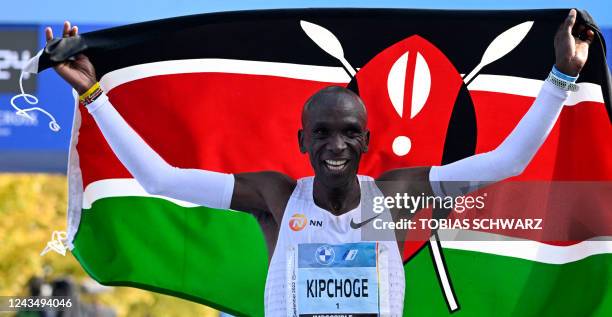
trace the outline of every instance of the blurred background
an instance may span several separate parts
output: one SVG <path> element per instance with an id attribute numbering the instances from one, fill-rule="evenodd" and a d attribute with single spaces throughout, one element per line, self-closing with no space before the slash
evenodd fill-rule
<path id="1" fill-rule="evenodd" d="M 69 20 L 78 25 L 83 32 L 120 25 L 175 16 L 210 12 L 280 8 L 329 7 L 371 7 L 449 9 L 525 9 L 578 7 L 589 11 L 603 31 L 607 43 L 612 43 L 612 6 L 608 0 L 572 1 L 545 1 L 537 0 L 508 2 L 480 0 L 447 1 L 393 1 L 389 0 L 367 1 L 277 1 L 191 1 L 185 0 L 163 1 L 130 1 L 108 0 L 101 2 L 91 2 L 32 0 L 3 1 L 0 13 L 0 238 L 0 296 L 19 296 L 68 292 L 80 298 L 87 316 L 220 316 L 218 312 L 204 306 L 179 299 L 133 288 L 103 286 L 90 279 L 74 258 L 69 253 L 65 256 L 52 252 L 43 256 L 39 255 L 55 230 L 66 230 L 67 184 L 65 174 L 74 103 L 71 90 L 54 72 L 48 71 L 35 76 L 24 76 L 24 90 L 39 97 L 39 105 L 53 114 L 62 128 L 57 134 L 49 130 L 46 119 L 37 114 L 33 115 L 34 120 L 28 120 L 16 115 L 10 104 L 10 98 L 19 93 L 19 78 L 21 66 L 44 46 L 44 27 L 50 25 L 58 35 L 64 20 Z"/>

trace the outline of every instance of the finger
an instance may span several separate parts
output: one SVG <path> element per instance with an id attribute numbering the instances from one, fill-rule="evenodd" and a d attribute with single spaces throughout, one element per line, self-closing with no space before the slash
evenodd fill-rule
<path id="1" fill-rule="evenodd" d="M 76 26 L 73 27 L 74 32 L 74 36 L 78 35 L 78 27 Z"/>
<path id="2" fill-rule="evenodd" d="M 77 27 L 75 26 L 73 26 L 70 30 L 69 34 L 71 37 L 76 35 L 77 31 Z"/>
<path id="3" fill-rule="evenodd" d="M 576 20 L 576 15 L 577 13 L 575 9 L 571 9 L 563 24 L 565 29 L 570 35 L 571 33 L 571 32 Z"/>
<path id="4" fill-rule="evenodd" d="M 53 39 L 53 32 L 51 28 L 50 27 L 46 27 L 45 30 L 45 34 L 46 42 L 48 42 Z"/>
<path id="5" fill-rule="evenodd" d="M 62 36 L 64 37 L 68 37 L 69 35 L 70 30 L 71 26 L 69 21 L 65 21 L 63 27 L 63 31 Z"/>
<path id="6" fill-rule="evenodd" d="M 595 35 L 594 31 L 590 29 L 589 29 L 585 32 L 586 36 L 585 40 L 589 45 L 593 42 Z"/>
<path id="7" fill-rule="evenodd" d="M 594 40 L 595 34 L 593 30 L 589 28 L 583 27 L 579 33 L 578 34 L 576 42 L 578 44 L 584 44 L 588 45 L 592 44 L 593 40 Z"/>

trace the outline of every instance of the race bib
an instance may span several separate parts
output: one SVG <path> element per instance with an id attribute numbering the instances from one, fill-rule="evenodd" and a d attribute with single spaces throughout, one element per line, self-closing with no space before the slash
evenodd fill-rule
<path id="1" fill-rule="evenodd" d="M 334 245 L 328 244 L 301 244 L 291 250 L 288 256 L 288 315 L 300 317 L 380 316 L 378 265 L 378 245 L 375 241 Z"/>

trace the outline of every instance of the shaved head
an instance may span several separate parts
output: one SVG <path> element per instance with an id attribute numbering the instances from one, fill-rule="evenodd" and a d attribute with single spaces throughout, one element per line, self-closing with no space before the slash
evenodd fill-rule
<path id="1" fill-rule="evenodd" d="M 318 91 L 307 100 L 303 107 L 302 116 L 302 126 L 304 127 L 310 114 L 319 107 L 331 108 L 340 106 L 347 107 L 351 107 L 355 114 L 364 119 L 364 125 L 367 121 L 367 114 L 365 106 L 360 97 L 352 91 L 346 88 L 339 86 L 329 86 Z"/>
<path id="2" fill-rule="evenodd" d="M 353 92 L 343 87 L 331 86 L 320 90 L 310 97 L 304 105 L 302 113 L 302 128 L 298 133 L 298 140 L 301 153 L 308 153 L 311 164 L 314 170 L 317 183 L 323 184 L 329 188 L 343 188 L 355 182 L 360 160 L 363 153 L 367 152 L 370 134 L 367 128 L 367 115 L 365 106 L 360 97 Z"/>

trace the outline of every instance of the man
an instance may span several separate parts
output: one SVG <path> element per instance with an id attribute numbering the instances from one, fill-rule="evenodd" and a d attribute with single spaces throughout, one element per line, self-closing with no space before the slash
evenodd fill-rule
<path id="1" fill-rule="evenodd" d="M 302 129 L 297 133 L 300 152 L 308 154 L 315 176 L 297 180 L 278 172 L 268 171 L 233 175 L 201 170 L 176 168 L 169 165 L 132 130 L 110 103 L 97 83 L 94 68 L 85 55 L 75 56 L 74 60 L 57 65 L 55 69 L 78 93 L 116 155 L 147 192 L 210 207 L 245 211 L 254 215 L 260 224 L 272 253 L 265 291 L 265 315 L 274 316 L 309 314 L 361 314 L 399 316 L 403 312 L 404 278 L 400 254 L 402 246 L 394 241 L 362 241 L 361 225 L 369 220 L 361 218 L 362 200 L 392 192 L 402 192 L 411 195 L 461 195 L 480 187 L 521 173 L 544 141 L 557 118 L 578 74 L 586 62 L 589 45 L 595 34 L 583 26 L 574 27 L 577 12 L 572 9 L 555 36 L 556 62 L 536 101 L 514 130 L 499 147 L 490 152 L 479 154 L 445 166 L 409 168 L 391 170 L 378 177 L 374 183 L 370 177 L 357 175 L 361 155 L 367 152 L 370 136 L 367 126 L 366 107 L 358 96 L 343 87 L 328 87 L 315 94 L 305 103 L 302 114 Z M 63 32 L 64 37 L 76 36 L 79 30 L 66 21 Z M 322 226 L 308 226 L 307 219 L 317 219 Z M 51 29 L 46 28 L 47 41 L 53 38 Z M 580 37 L 574 39 L 572 29 Z"/>

